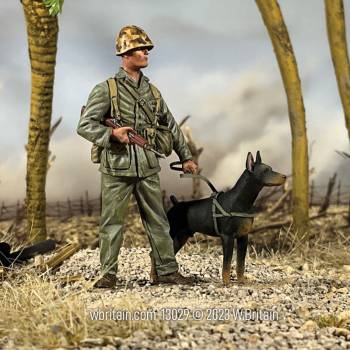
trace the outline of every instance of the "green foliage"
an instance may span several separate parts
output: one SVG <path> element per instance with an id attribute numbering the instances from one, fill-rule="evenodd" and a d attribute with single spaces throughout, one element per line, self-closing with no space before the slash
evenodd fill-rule
<path id="1" fill-rule="evenodd" d="M 64 1 L 65 0 L 43 0 L 43 2 L 45 5 L 45 6 L 49 8 L 49 11 L 50 15 L 54 16 L 58 15 L 57 14 L 62 12 L 62 8 Z"/>

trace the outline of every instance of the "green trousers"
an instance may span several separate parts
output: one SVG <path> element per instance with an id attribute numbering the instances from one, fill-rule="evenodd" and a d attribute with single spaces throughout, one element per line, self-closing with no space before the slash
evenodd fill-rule
<path id="1" fill-rule="evenodd" d="M 141 178 L 137 177 L 118 176 L 114 176 L 102 173 L 101 184 L 102 203 L 100 225 L 100 258 L 102 273 L 108 273 L 117 274 L 118 266 L 118 254 L 123 241 L 123 225 L 130 196 L 133 192 L 137 202 L 143 225 L 150 241 L 152 258 L 153 257 L 158 275 L 165 275 L 174 272 L 178 270 L 178 265 L 175 258 L 172 240 L 169 233 L 170 228 L 165 211 L 163 206 L 158 173 L 150 176 Z"/>

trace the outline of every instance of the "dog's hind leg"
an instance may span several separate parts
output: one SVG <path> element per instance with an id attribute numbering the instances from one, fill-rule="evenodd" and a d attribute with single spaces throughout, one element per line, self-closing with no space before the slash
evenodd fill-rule
<path id="1" fill-rule="evenodd" d="M 230 281 L 230 275 L 232 258 L 234 245 L 234 240 L 233 236 L 227 236 L 225 235 L 221 237 L 223 249 L 223 267 L 222 274 L 223 284 L 225 285 L 229 285 Z"/>
<path id="2" fill-rule="evenodd" d="M 245 279 L 244 277 L 245 265 L 245 261 L 248 244 L 248 235 L 244 235 L 246 236 L 238 237 L 237 240 L 237 262 L 236 267 L 237 279 L 239 283 L 244 283 Z"/>

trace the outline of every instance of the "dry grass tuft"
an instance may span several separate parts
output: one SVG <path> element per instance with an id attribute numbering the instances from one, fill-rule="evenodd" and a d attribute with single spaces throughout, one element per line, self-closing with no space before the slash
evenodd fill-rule
<path id="1" fill-rule="evenodd" d="M 13 348 L 22 347 L 31 347 L 48 349 L 63 346 L 76 346 L 87 338 L 100 338 L 104 336 L 121 337 L 127 337 L 138 328 L 148 332 L 155 332 L 161 335 L 166 324 L 156 320 L 134 321 L 92 320 L 86 302 L 90 296 L 88 289 L 84 288 L 78 292 L 69 292 L 59 288 L 55 283 L 46 277 L 42 278 L 31 272 L 27 272 L 20 277 L 5 281 L 0 286 L 0 339 L 3 339 L 3 343 L 12 344 Z M 127 310 L 131 312 L 135 310 L 146 310 L 148 306 L 135 296 L 131 295 L 127 298 L 119 298 L 109 302 L 113 304 L 106 305 L 103 301 L 97 302 L 94 308 L 106 309 L 112 307 L 119 310 Z"/>
<path id="2" fill-rule="evenodd" d="M 345 214 L 346 208 L 340 207 L 332 206 L 327 216 L 310 221 L 309 231 L 307 237 L 301 237 L 293 230 L 293 226 L 284 227 L 278 230 L 269 230 L 264 233 L 258 233 L 252 236 L 251 242 L 256 257 L 260 255 L 272 258 L 304 260 L 304 261 L 313 264 L 316 260 L 320 266 L 334 267 L 337 268 L 346 265 L 350 265 L 350 257 L 349 253 L 350 243 L 349 231 L 350 229 L 347 225 L 347 218 Z M 266 224 L 264 217 L 261 222 L 256 224 L 257 226 Z M 314 215 L 317 208 L 313 208 L 310 214 Z"/>
<path id="3" fill-rule="evenodd" d="M 350 313 L 348 310 L 347 312 L 339 313 L 340 314 L 333 313 L 317 316 L 314 320 L 318 325 L 320 328 L 329 327 L 344 328 L 350 330 Z"/>

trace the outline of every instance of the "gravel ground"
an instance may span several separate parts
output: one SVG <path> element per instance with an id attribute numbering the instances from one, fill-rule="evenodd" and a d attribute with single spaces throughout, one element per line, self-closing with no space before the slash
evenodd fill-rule
<path id="1" fill-rule="evenodd" d="M 101 349 L 276 349 L 292 348 L 297 349 L 350 349 L 350 265 L 339 268 L 323 268 L 316 263 L 311 264 L 283 259 L 247 258 L 246 275 L 249 280 L 245 285 L 237 285 L 234 272 L 230 287 L 223 287 L 221 280 L 222 255 L 219 248 L 204 253 L 190 247 L 177 255 L 181 271 L 186 275 L 196 275 L 196 284 L 191 286 L 152 285 L 148 282 L 150 266 L 149 250 L 145 248 L 122 248 L 119 257 L 119 269 L 120 285 L 113 290 L 92 289 L 86 302 L 86 306 L 89 311 L 95 311 L 102 300 L 112 309 L 114 299 L 133 297 L 141 301 L 153 311 L 157 310 L 157 317 L 167 322 L 167 328 L 162 336 L 151 334 L 138 330 L 126 339 L 116 338 L 108 341 L 101 339 L 87 340 L 82 349 L 92 348 Z M 57 277 L 82 273 L 88 281 L 99 274 L 99 250 L 82 249 L 63 264 L 56 273 Z M 63 290 L 78 290 L 83 287 L 79 281 L 62 286 Z M 345 320 L 342 322 L 330 322 L 335 316 Z"/>

